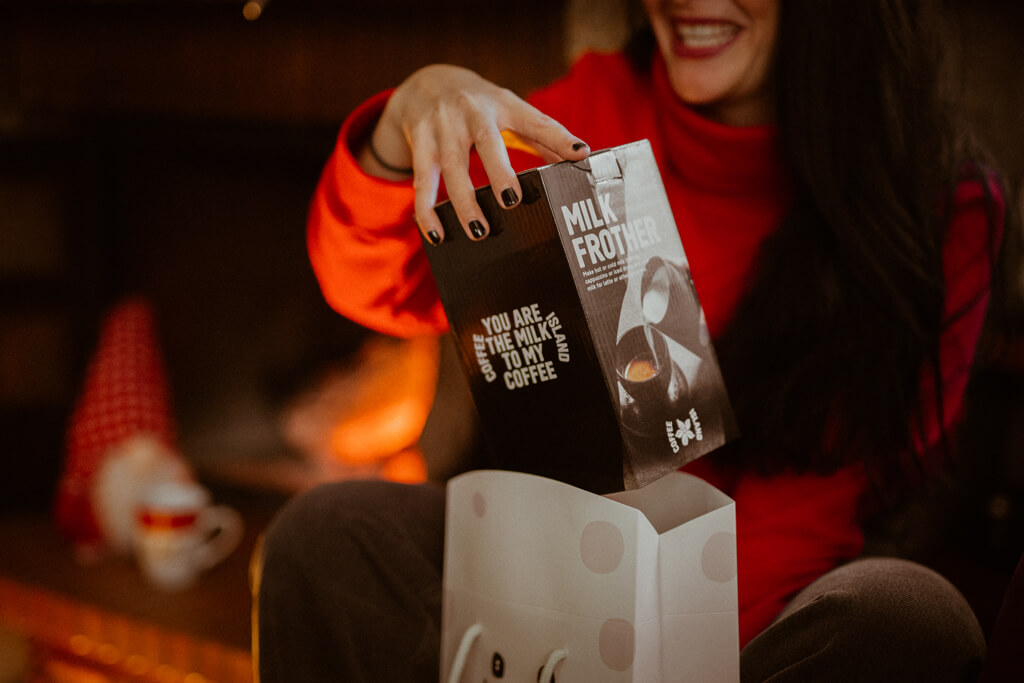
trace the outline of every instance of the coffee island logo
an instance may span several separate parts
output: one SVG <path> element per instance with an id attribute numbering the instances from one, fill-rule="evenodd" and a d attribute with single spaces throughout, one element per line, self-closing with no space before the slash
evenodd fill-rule
<path id="1" fill-rule="evenodd" d="M 702 427 L 696 410 L 691 408 L 685 420 L 677 418 L 674 422 L 671 420 L 666 421 L 666 432 L 670 446 L 673 452 L 676 453 L 683 447 L 687 446 L 694 441 L 701 441 L 703 437 Z"/>
<path id="2" fill-rule="evenodd" d="M 473 333 L 472 338 L 474 353 L 484 379 L 490 384 L 500 377 L 506 389 L 513 390 L 558 379 L 556 361 L 567 364 L 570 360 L 569 348 L 558 317 L 553 311 L 543 316 L 537 303 L 479 319 L 486 334 Z"/>

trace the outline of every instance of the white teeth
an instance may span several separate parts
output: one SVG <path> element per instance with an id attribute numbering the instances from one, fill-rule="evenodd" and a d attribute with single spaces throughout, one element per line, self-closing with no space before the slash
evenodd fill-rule
<path id="1" fill-rule="evenodd" d="M 677 24 L 676 29 L 679 40 L 686 46 L 699 49 L 716 47 L 725 43 L 733 37 L 738 31 L 739 27 L 733 24 L 713 23 L 715 24 Z"/>

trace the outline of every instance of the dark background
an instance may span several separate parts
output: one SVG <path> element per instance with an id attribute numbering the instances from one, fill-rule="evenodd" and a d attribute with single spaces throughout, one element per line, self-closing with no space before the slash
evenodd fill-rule
<path id="1" fill-rule="evenodd" d="M 569 16 L 565 2 L 522 0 L 514 4 L 482 0 L 274 0 L 256 22 L 245 21 L 237 1 L 0 1 L 0 510 L 48 508 L 59 471 L 65 424 L 96 337 L 100 315 L 121 293 L 142 291 L 156 304 L 183 449 L 198 460 L 271 456 L 284 448 L 274 428 L 274 407 L 327 360 L 349 354 L 366 332 L 331 312 L 323 302 L 307 262 L 303 234 L 306 205 L 342 119 L 356 104 L 427 63 L 443 61 L 466 65 L 522 94 L 562 73 L 568 64 L 563 39 L 597 3 L 578 2 Z M 1024 498 L 1024 357 L 1018 301 L 1024 275 L 1011 251 L 1006 304 L 996 310 L 975 381 L 962 446 L 968 466 L 956 487 L 934 494 L 943 504 L 912 508 L 886 537 L 914 547 L 938 536 L 978 563 L 1003 567 L 1020 555 Z M 963 95 L 967 110 L 1005 172 L 1015 202 L 1024 172 L 1024 5 L 1014 0 L 963 0 Z"/>

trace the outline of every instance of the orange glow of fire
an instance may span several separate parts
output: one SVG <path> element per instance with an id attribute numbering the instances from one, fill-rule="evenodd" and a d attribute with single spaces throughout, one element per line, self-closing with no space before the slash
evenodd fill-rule
<path id="1" fill-rule="evenodd" d="M 334 427 L 331 438 L 332 449 L 336 456 L 344 462 L 353 465 L 364 465 L 392 455 L 409 447 L 417 441 L 426 421 L 430 406 L 418 396 L 412 396 L 394 401 L 380 401 L 381 405 L 368 406 L 365 411 L 347 418 Z"/>
<path id="2" fill-rule="evenodd" d="M 426 482 L 428 473 L 425 460 L 422 453 L 416 449 L 411 449 L 394 455 L 384 461 L 381 471 L 382 478 L 395 482 L 412 484 Z"/>
<path id="3" fill-rule="evenodd" d="M 361 381 L 349 395 L 350 402 L 330 430 L 330 450 L 334 458 L 346 465 L 358 467 L 377 464 L 384 478 L 411 482 L 425 480 L 426 469 L 421 452 L 415 449 L 433 404 L 438 374 L 440 354 L 438 339 L 431 337 L 421 337 L 407 340 L 376 340 L 366 344 L 357 361 L 361 369 Z"/>
<path id="4" fill-rule="evenodd" d="M 426 480 L 426 464 L 417 446 L 435 399 L 440 362 L 440 340 L 435 337 L 400 339 L 379 335 L 370 337 L 350 360 L 326 373 L 316 385 L 296 398 L 283 415 L 282 432 L 288 442 L 320 466 L 329 477 L 377 476 L 398 481 L 413 482 Z"/>

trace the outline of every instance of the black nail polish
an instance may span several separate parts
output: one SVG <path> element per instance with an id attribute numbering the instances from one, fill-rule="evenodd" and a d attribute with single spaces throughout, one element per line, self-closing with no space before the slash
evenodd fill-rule
<path id="1" fill-rule="evenodd" d="M 578 151 L 582 149 L 587 146 L 586 144 L 580 141 L 576 141 L 578 142 L 573 143 L 572 147 L 573 151 Z"/>
<path id="2" fill-rule="evenodd" d="M 431 230 L 427 233 L 427 237 L 431 244 L 436 245 L 440 244 L 441 240 L 440 236 L 437 231 Z"/>
<path id="3" fill-rule="evenodd" d="M 474 220 L 469 223 L 470 231 L 474 238 L 479 239 L 485 236 L 486 232 L 484 227 L 482 223 L 478 220 Z"/>
<path id="4" fill-rule="evenodd" d="M 519 198 L 517 194 L 513 188 L 505 188 L 500 195 L 503 203 L 506 208 L 510 208 L 518 202 Z"/>

